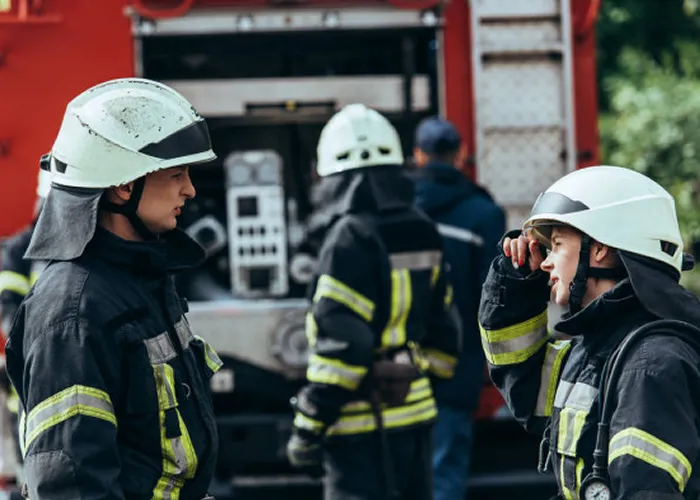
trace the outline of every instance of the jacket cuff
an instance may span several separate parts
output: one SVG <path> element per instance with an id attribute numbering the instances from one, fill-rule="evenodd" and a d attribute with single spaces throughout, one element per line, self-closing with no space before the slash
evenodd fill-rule
<path id="1" fill-rule="evenodd" d="M 329 426 L 337 420 L 340 409 L 334 409 L 314 403 L 310 386 L 306 386 L 300 390 L 296 397 L 292 398 L 291 405 L 295 412 L 294 425 L 295 431 L 303 437 L 323 436 Z"/>
<path id="2" fill-rule="evenodd" d="M 508 258 L 502 255 L 494 260 L 494 269 L 484 284 L 483 289 L 488 301 L 501 307 L 520 305 L 528 302 L 533 303 L 546 303 L 549 299 L 549 274 L 539 270 L 532 272 L 523 268 L 515 269 Z"/>

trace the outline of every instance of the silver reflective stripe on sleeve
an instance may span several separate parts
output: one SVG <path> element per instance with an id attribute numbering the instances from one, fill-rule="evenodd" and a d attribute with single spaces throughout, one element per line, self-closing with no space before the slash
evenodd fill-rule
<path id="1" fill-rule="evenodd" d="M 339 386 L 353 391 L 357 389 L 364 378 L 368 371 L 367 367 L 352 365 L 339 360 L 325 357 L 313 353 L 309 358 L 307 372 L 306 374 L 308 381 L 312 382 Z"/>
<path id="2" fill-rule="evenodd" d="M 117 422 L 110 396 L 105 392 L 95 388 L 79 385 L 74 385 L 59 392 L 43 401 L 32 409 L 26 418 L 25 429 L 24 433 L 26 437 L 25 449 L 44 432 L 57 425 L 73 417 L 81 415 L 103 420 L 113 424 L 116 428 Z"/>
<path id="3" fill-rule="evenodd" d="M 537 352 L 547 341 L 549 337 L 547 330 L 547 310 L 532 318 L 511 326 L 496 330 L 487 330 L 480 325 L 482 344 L 487 359 L 490 364 L 495 366 L 515 364 L 525 361 Z"/>
<path id="4" fill-rule="evenodd" d="M 683 492 L 692 472 L 692 466 L 684 454 L 674 447 L 651 434 L 639 428 L 629 427 L 614 435 L 609 444 L 609 453 L 608 464 L 625 455 L 634 457 L 667 472 L 676 482 L 681 493 Z"/>
<path id="5" fill-rule="evenodd" d="M 375 304 L 363 295 L 342 282 L 329 275 L 322 275 L 318 280 L 315 294 L 313 299 L 314 304 L 323 298 L 327 298 L 345 306 L 356 313 L 368 322 L 372 321 L 375 307 Z"/>

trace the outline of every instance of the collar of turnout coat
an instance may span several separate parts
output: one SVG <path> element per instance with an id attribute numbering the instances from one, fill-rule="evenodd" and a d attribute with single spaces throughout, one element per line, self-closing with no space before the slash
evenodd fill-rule
<path id="1" fill-rule="evenodd" d="M 621 259 L 626 269 L 636 296 L 643 305 L 645 309 L 658 318 L 682 320 L 700 328 L 700 301 L 697 296 L 685 289 L 679 282 L 680 274 L 669 266 L 645 257 L 627 252 L 620 252 Z"/>
<path id="2" fill-rule="evenodd" d="M 403 166 L 390 166 L 373 167 L 343 172 L 321 179 L 315 190 L 314 197 L 314 211 L 310 220 L 310 230 L 324 232 L 341 216 L 351 213 L 378 213 L 409 208 L 413 205 L 414 197 L 414 184 Z"/>
<path id="3" fill-rule="evenodd" d="M 204 261 L 205 255 L 204 249 L 184 232 L 178 229 L 164 233 L 157 241 L 126 241 L 106 230 L 98 227 L 93 238 L 86 249 L 86 253 L 93 255 L 115 266 L 145 278 L 157 278 L 162 276 L 187 270 L 197 266 Z"/>
<path id="4" fill-rule="evenodd" d="M 572 336 L 583 335 L 588 337 L 603 336 L 612 331 L 617 330 L 622 321 L 627 317 L 639 311 L 644 311 L 632 287 L 630 280 L 626 278 L 620 282 L 612 289 L 601 295 L 576 314 L 565 314 L 560 322 L 554 327 L 557 332 Z"/>

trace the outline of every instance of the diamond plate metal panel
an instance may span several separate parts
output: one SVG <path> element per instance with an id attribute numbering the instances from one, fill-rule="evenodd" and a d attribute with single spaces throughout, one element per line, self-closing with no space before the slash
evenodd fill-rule
<path id="1" fill-rule="evenodd" d="M 473 11 L 478 13 L 479 17 L 485 18 L 492 17 L 530 17 L 555 16 L 559 14 L 559 0 L 471 0 L 471 4 Z"/>
<path id="2" fill-rule="evenodd" d="M 507 209 L 509 227 L 518 227 L 525 219 L 537 195 L 574 167 L 575 149 L 573 127 L 573 84 L 571 80 L 570 0 L 472 0 L 473 61 L 474 65 L 477 151 L 476 158 L 479 179 L 493 194 L 496 200 Z"/>
<path id="3" fill-rule="evenodd" d="M 526 206 L 510 206 L 506 207 L 506 224 L 507 230 L 517 229 L 521 229 L 524 223 L 529 216 L 532 207 L 530 205 Z"/>
<path id="4" fill-rule="evenodd" d="M 527 62 L 519 61 L 496 61 L 485 64 L 481 75 L 478 114 L 481 126 L 487 129 L 497 127 L 564 126 L 564 102 L 561 67 L 560 63 L 546 60 L 532 60 Z"/>
<path id="5" fill-rule="evenodd" d="M 529 52 L 556 49 L 561 50 L 561 28 L 558 23 L 549 21 L 523 21 L 514 22 L 485 23 L 479 31 L 477 39 L 482 52 L 506 51 L 511 52 Z"/>
<path id="6" fill-rule="evenodd" d="M 562 154 L 565 150 L 565 133 L 562 129 L 528 128 L 528 129 L 493 131 L 483 135 L 483 155 L 479 160 L 479 179 L 493 194 L 500 204 L 527 206 L 533 203 L 538 194 L 566 173 L 566 164 Z"/>

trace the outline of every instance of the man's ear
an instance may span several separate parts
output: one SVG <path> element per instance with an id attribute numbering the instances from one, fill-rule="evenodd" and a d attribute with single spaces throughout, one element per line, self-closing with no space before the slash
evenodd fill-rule
<path id="1" fill-rule="evenodd" d="M 110 199 L 113 203 L 122 204 L 127 202 L 130 198 L 133 191 L 133 182 L 132 182 L 112 188 L 109 189 L 108 195 Z"/>
<path id="2" fill-rule="evenodd" d="M 415 164 L 419 167 L 421 167 L 425 166 L 428 162 L 428 157 L 424 151 L 417 147 L 414 147 L 413 154 Z"/>
<path id="3" fill-rule="evenodd" d="M 600 243 L 594 240 L 591 245 L 591 259 L 594 263 L 599 264 L 606 260 L 611 253 L 611 249 L 607 246 Z"/>

